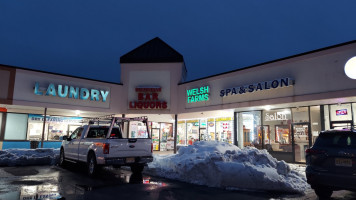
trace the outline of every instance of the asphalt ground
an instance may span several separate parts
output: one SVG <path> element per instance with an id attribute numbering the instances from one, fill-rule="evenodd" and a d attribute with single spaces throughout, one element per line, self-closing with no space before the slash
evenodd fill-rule
<path id="1" fill-rule="evenodd" d="M 94 199 L 98 200 L 115 199 L 129 199 L 133 200 L 137 199 L 154 200 L 183 200 L 192 199 L 197 200 L 201 199 L 212 200 L 222 199 L 226 200 L 249 199 L 247 200 L 272 199 L 318 199 L 312 189 L 307 191 L 303 194 L 288 194 L 277 192 L 237 191 L 196 185 L 142 174 L 132 174 L 127 168 L 123 169 L 105 168 L 94 178 L 89 178 L 85 172 L 85 165 L 81 164 L 71 164 L 64 168 L 56 166 L 35 166 L 13 167 L 0 167 L 0 200 L 27 200 L 44 199 L 89 200 Z M 356 193 L 345 191 L 338 191 L 333 194 L 332 199 L 341 200 L 356 199 Z"/>

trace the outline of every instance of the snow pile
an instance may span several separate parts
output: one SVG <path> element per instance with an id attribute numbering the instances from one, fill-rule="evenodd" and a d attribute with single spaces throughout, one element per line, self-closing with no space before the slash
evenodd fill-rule
<path id="1" fill-rule="evenodd" d="M 38 149 L 12 149 L 0 150 L 0 166 L 16 166 L 37 165 L 54 165 L 58 163 L 59 157 L 59 149 L 45 148 L 40 148 Z"/>
<path id="2" fill-rule="evenodd" d="M 186 147 L 181 147 L 176 155 L 162 156 L 155 156 L 153 162 L 148 165 L 149 169 L 145 171 L 152 175 L 183 181 L 195 184 L 204 185 L 229 189 L 248 190 L 275 191 L 280 191 L 296 193 L 302 193 L 310 187 L 306 182 L 305 175 L 291 169 L 289 165 L 283 161 L 278 161 L 270 155 L 267 151 L 249 147 L 242 149 L 230 144 L 218 142 L 212 142 L 200 141 Z"/>

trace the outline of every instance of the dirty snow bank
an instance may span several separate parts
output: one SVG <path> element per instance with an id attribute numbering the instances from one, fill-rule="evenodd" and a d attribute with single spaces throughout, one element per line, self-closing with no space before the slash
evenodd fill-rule
<path id="1" fill-rule="evenodd" d="M 38 165 L 54 165 L 58 163 L 59 157 L 59 149 L 45 148 L 40 148 L 38 149 L 14 149 L 0 150 L 0 166 L 17 166 Z"/>
<path id="2" fill-rule="evenodd" d="M 186 147 L 181 147 L 176 155 L 163 156 L 155 155 L 153 162 L 149 164 L 146 172 L 152 175 L 183 181 L 195 184 L 231 189 L 253 190 L 272 191 L 280 191 L 296 193 L 302 193 L 310 187 L 306 182 L 305 175 L 295 170 L 292 170 L 286 162 L 282 161 L 278 161 L 270 155 L 267 151 L 249 147 L 242 149 L 230 144 L 218 142 L 212 142 L 200 141 Z"/>

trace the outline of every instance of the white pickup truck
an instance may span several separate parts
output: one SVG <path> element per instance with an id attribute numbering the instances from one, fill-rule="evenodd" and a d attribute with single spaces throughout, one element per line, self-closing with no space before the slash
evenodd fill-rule
<path id="1" fill-rule="evenodd" d="M 63 140 L 60 151 L 60 160 L 59 165 L 64 166 L 67 161 L 82 162 L 87 163 L 87 172 L 90 176 L 94 176 L 101 167 L 111 165 L 115 167 L 126 166 L 130 166 L 133 173 L 141 173 L 145 165 L 153 160 L 152 153 L 152 141 L 150 137 L 147 120 L 145 117 L 135 118 L 129 118 L 113 117 L 108 120 L 102 120 L 90 121 L 89 125 L 85 125 L 76 129 L 69 137 Z"/>

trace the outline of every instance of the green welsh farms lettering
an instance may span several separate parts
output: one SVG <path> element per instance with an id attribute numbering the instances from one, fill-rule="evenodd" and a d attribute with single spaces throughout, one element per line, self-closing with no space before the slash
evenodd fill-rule
<path id="1" fill-rule="evenodd" d="M 207 101 L 209 100 L 209 96 L 210 90 L 209 86 L 203 86 L 205 87 L 196 88 L 187 90 L 187 103 L 191 103 L 198 102 Z"/>
<path id="2" fill-rule="evenodd" d="M 40 87 L 39 83 L 37 82 L 36 81 L 34 90 L 34 94 L 43 96 L 52 96 L 56 97 L 57 96 L 63 98 L 68 98 L 86 100 L 90 99 L 92 101 L 99 101 L 106 102 L 109 95 L 109 91 L 107 90 L 101 90 L 93 89 L 81 88 L 72 86 L 64 85 L 56 85 L 52 83 L 48 85 L 47 89 Z"/>

